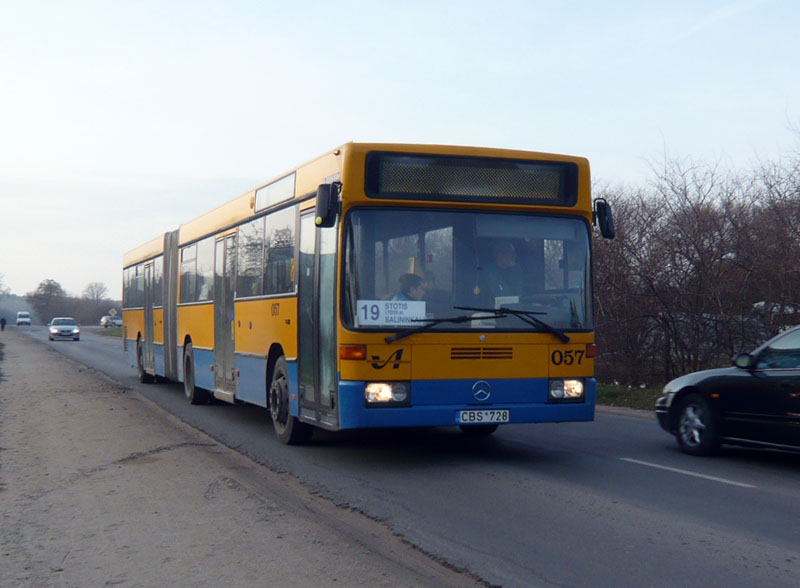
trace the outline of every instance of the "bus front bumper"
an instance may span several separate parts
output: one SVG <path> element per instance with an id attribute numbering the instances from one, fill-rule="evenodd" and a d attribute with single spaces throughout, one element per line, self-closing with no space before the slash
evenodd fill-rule
<path id="1" fill-rule="evenodd" d="M 472 395 L 473 381 L 416 381 L 411 384 L 411 406 L 367 406 L 365 400 L 365 382 L 339 382 L 339 429 L 399 427 L 453 426 L 462 424 L 459 420 L 462 411 L 508 411 L 507 420 L 500 424 L 590 421 L 594 419 L 596 392 L 596 384 L 594 378 L 586 378 L 583 402 L 558 402 L 548 401 L 547 391 L 548 379 L 503 380 L 487 380 L 495 393 L 484 401 L 477 401 Z"/>

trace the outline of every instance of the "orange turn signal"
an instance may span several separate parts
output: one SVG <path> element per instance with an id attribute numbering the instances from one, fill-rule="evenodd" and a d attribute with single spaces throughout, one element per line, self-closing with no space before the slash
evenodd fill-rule
<path id="1" fill-rule="evenodd" d="M 362 360 L 366 359 L 366 346 L 359 344 L 344 344 L 339 346 L 339 355 L 340 359 L 355 360 Z"/>

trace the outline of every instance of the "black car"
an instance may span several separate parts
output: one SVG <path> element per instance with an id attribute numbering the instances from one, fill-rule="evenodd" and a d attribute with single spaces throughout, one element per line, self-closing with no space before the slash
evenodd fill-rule
<path id="1" fill-rule="evenodd" d="M 800 325 L 778 335 L 750 353 L 742 353 L 734 357 L 731 367 L 710 370 L 687 374 L 668 383 L 664 389 L 664 395 L 657 400 L 655 410 L 661 427 L 675 436 L 680 447 L 684 452 L 695 455 L 707 455 L 715 452 L 722 443 L 783 448 L 800 448 Z"/>

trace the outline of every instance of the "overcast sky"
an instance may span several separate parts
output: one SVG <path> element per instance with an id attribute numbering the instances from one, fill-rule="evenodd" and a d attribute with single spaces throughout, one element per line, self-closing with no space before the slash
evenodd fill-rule
<path id="1" fill-rule="evenodd" d="M 800 121 L 800 4 L 792 0 L 683 1 L 453 1 L 155 0 L 40 1 L 0 0 L 0 275 L 14 294 L 26 294 L 48 277 L 79 296 L 89 282 L 104 282 L 113 298 L 120 298 L 122 253 L 287 170 L 349 140 L 477 145 L 583 155 L 590 159 L 594 180 L 609 184 L 643 185 L 650 173 L 650 164 L 669 154 L 750 169 L 757 159 L 774 159 L 798 147 L 798 137 L 788 129 Z"/>

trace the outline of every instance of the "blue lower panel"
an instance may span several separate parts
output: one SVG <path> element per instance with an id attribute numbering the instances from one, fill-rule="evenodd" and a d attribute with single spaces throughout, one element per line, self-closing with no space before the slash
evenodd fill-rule
<path id="1" fill-rule="evenodd" d="M 155 373 L 160 376 L 165 376 L 165 368 L 164 351 L 163 344 L 159 343 L 154 343 L 154 361 Z"/>
<path id="2" fill-rule="evenodd" d="M 125 354 L 132 367 L 137 368 L 137 353 L 136 340 L 126 340 Z"/>
<path id="3" fill-rule="evenodd" d="M 411 406 L 397 408 L 365 407 L 364 382 L 340 382 L 339 391 L 340 429 L 378 427 L 456 426 L 457 411 L 467 409 L 508 409 L 510 413 L 510 423 L 593 421 L 596 396 L 596 383 L 594 379 L 586 379 L 586 403 L 547 403 L 548 379 L 494 379 L 485 381 L 490 384 L 492 391 L 491 397 L 485 402 L 476 401 L 471 392 L 476 380 L 434 380 L 414 381 L 411 385 Z"/>
<path id="4" fill-rule="evenodd" d="M 235 360 L 239 376 L 237 380 L 236 398 L 237 400 L 261 406 L 266 408 L 266 397 L 267 385 L 266 380 L 267 362 L 266 357 L 258 357 L 237 355 Z"/>
<path id="5" fill-rule="evenodd" d="M 164 353 L 163 344 L 159 343 L 154 343 L 154 355 L 155 373 L 160 376 L 164 376 L 165 372 Z M 127 343 L 126 355 L 132 367 L 137 367 L 137 342 L 129 340 Z"/>
<path id="6" fill-rule="evenodd" d="M 195 385 L 206 390 L 214 390 L 215 386 L 214 372 L 210 369 L 214 366 L 214 354 L 213 350 L 207 350 L 194 348 L 193 351 L 195 366 Z"/>
<path id="7" fill-rule="evenodd" d="M 177 355 L 177 374 L 179 382 L 184 382 L 184 346 L 178 346 L 176 351 Z"/>
<path id="8" fill-rule="evenodd" d="M 289 405 L 289 411 L 291 415 L 296 417 L 299 416 L 299 392 L 298 365 L 296 360 L 290 361 L 287 360 L 287 367 L 289 374 L 289 394 L 290 398 Z"/>

